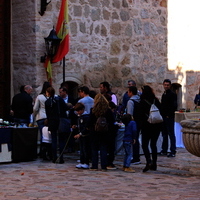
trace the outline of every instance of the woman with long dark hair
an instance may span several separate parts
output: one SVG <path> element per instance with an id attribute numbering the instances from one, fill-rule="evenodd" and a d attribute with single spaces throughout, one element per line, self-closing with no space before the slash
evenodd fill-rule
<path id="1" fill-rule="evenodd" d="M 147 121 L 149 116 L 150 108 L 152 104 L 155 104 L 158 109 L 160 110 L 161 105 L 158 99 L 155 95 L 151 87 L 147 85 L 146 85 L 142 87 L 142 91 L 140 104 L 141 114 L 140 118 L 141 122 L 142 145 L 143 150 L 146 160 L 146 165 L 144 169 L 143 168 L 143 172 L 145 172 L 149 170 L 157 170 L 157 142 L 161 129 L 162 123 L 152 124 Z M 153 154 L 150 154 L 149 147 L 149 142 L 150 143 L 151 153 Z"/>
<path id="2" fill-rule="evenodd" d="M 97 94 L 94 99 L 94 105 L 90 113 L 89 123 L 91 139 L 92 157 L 92 165 L 91 169 L 93 170 L 97 170 L 98 168 L 98 152 L 100 149 L 101 169 L 106 171 L 107 167 L 107 149 L 109 138 L 109 134 L 111 134 L 114 124 L 115 121 L 114 116 L 110 108 L 109 107 L 109 103 L 106 99 L 103 94 Z M 95 125 L 99 117 L 105 117 L 108 124 L 108 129 L 107 131 L 99 132 L 95 131 Z"/>
<path id="3" fill-rule="evenodd" d="M 60 118 L 67 118 L 67 116 L 66 112 L 68 107 L 62 98 L 58 96 L 55 96 L 55 92 L 54 88 L 50 87 L 46 89 L 46 95 L 48 98 L 48 99 L 45 103 L 45 107 L 48 123 L 48 129 L 51 133 L 52 141 L 52 147 L 53 163 L 56 163 L 57 161 L 57 137 L 58 135 L 59 147 L 60 154 L 59 157 L 59 163 L 62 164 L 64 163 L 63 156 L 63 151 L 65 144 L 66 136 L 65 138 L 66 133 L 62 132 L 58 132 L 59 125 L 60 121 Z"/>

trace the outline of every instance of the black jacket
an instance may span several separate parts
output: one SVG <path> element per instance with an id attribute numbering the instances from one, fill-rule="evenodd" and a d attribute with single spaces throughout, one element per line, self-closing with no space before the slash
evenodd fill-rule
<path id="1" fill-rule="evenodd" d="M 56 131 L 58 129 L 59 121 L 60 118 L 67 118 L 66 112 L 67 108 L 67 106 L 62 98 L 58 96 L 59 97 L 51 97 L 46 100 L 45 105 L 46 115 L 47 115 L 49 131 Z"/>
<path id="2" fill-rule="evenodd" d="M 164 118 L 174 118 L 175 114 L 175 112 L 177 109 L 177 95 L 169 89 L 170 90 L 165 91 L 162 96 L 161 101 L 161 114 L 163 117 Z"/>
<path id="3" fill-rule="evenodd" d="M 14 112 L 14 118 L 26 119 L 30 119 L 30 116 L 33 112 L 33 100 L 32 98 L 27 92 L 23 91 L 23 92 L 18 94 L 13 97 L 12 102 L 11 108 Z"/>
<path id="4" fill-rule="evenodd" d="M 88 123 L 89 117 L 89 113 L 88 115 L 86 111 L 85 113 L 84 113 L 80 116 L 76 116 L 78 117 L 77 119 L 77 123 L 78 133 L 82 133 L 82 136 L 86 136 L 89 135 L 89 130 L 86 128 Z"/>

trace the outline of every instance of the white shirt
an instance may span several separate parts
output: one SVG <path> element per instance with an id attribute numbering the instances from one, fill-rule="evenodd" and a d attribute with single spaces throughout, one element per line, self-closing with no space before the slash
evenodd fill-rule
<path id="1" fill-rule="evenodd" d="M 47 143 L 52 143 L 51 134 L 51 133 L 52 132 L 48 131 L 48 127 L 46 126 L 45 125 L 42 129 L 42 142 Z"/>

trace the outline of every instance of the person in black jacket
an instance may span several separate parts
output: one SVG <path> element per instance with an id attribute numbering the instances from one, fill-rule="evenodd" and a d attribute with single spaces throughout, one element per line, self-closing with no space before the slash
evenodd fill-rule
<path id="1" fill-rule="evenodd" d="M 165 79 L 163 82 L 164 92 L 161 99 L 161 114 L 163 118 L 163 124 L 162 137 L 163 135 L 162 151 L 159 153 L 162 155 L 166 155 L 169 157 L 175 157 L 176 151 L 176 141 L 174 129 L 174 124 L 175 112 L 177 108 L 177 95 L 170 89 L 171 85 L 171 81 L 169 79 Z M 167 155 L 168 147 L 168 137 L 169 135 L 170 143 L 170 151 L 172 151 L 168 154 Z"/>
<path id="2" fill-rule="evenodd" d="M 149 116 L 150 108 L 152 104 L 155 104 L 160 111 L 161 105 L 158 99 L 156 98 L 154 93 L 151 87 L 147 85 L 146 85 L 142 87 L 142 93 L 140 99 L 141 99 L 140 104 L 140 114 L 141 126 L 142 142 L 142 146 L 146 160 L 146 166 L 143 170 L 143 172 L 145 172 L 149 170 L 157 170 L 157 141 L 162 127 L 162 123 L 152 124 L 147 121 Z M 149 149 L 149 141 L 152 154 L 152 159 L 151 157 Z"/>
<path id="3" fill-rule="evenodd" d="M 55 96 L 55 92 L 54 88 L 50 87 L 46 89 L 46 96 L 49 97 L 46 101 L 45 103 L 45 107 L 48 123 L 48 129 L 51 133 L 52 139 L 52 149 L 53 163 L 56 163 L 57 161 L 57 134 L 58 134 L 59 144 L 60 158 L 59 163 L 62 164 L 64 163 L 63 156 L 63 151 L 65 144 L 65 137 L 66 133 L 60 132 L 58 133 L 58 130 L 61 117 L 62 118 L 66 119 L 67 117 L 66 110 L 67 112 L 67 106 L 63 99 L 61 97 L 57 96 Z"/>
<path id="4" fill-rule="evenodd" d="M 33 100 L 31 96 L 30 95 L 32 92 L 32 87 L 29 85 L 27 85 L 22 88 L 24 89 L 20 89 L 20 93 L 15 95 L 12 100 L 11 111 L 11 115 L 15 116 L 14 117 L 14 120 L 15 122 L 20 124 L 22 123 L 29 124 L 30 122 L 30 117 L 33 112 Z"/>
<path id="5" fill-rule="evenodd" d="M 88 122 L 88 127 L 90 130 L 91 143 L 92 153 L 92 165 L 91 170 L 97 170 L 98 168 L 98 152 L 100 149 L 101 167 L 102 171 L 107 169 L 107 148 L 109 144 L 109 134 L 111 134 L 114 127 L 114 123 L 115 121 L 113 113 L 109 107 L 109 103 L 106 99 L 103 94 L 97 94 L 95 97 L 94 102 L 94 106 L 91 110 L 90 115 Z M 100 132 L 95 131 L 95 125 L 99 117 L 105 117 L 108 125 L 108 131 Z"/>
<path id="6" fill-rule="evenodd" d="M 76 168 L 80 169 L 81 168 L 85 169 L 89 169 L 90 148 L 90 144 L 89 131 L 87 128 L 88 121 L 89 117 L 89 115 L 86 110 L 85 112 L 85 108 L 84 104 L 80 103 L 77 103 L 74 108 L 75 112 L 77 115 L 77 123 L 74 125 L 72 125 L 72 128 L 77 130 L 77 134 L 73 137 L 76 139 L 79 139 L 80 149 L 80 164 L 76 165 Z"/>

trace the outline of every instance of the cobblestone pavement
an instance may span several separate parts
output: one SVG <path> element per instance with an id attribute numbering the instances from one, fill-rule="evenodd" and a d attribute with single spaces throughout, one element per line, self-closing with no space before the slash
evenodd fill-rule
<path id="1" fill-rule="evenodd" d="M 34 200 L 38 199 L 45 200 L 114 200 L 128 200 L 126 199 L 135 200 L 196 200 L 200 199 L 200 158 L 192 155 L 184 149 L 178 149 L 177 156 L 174 158 L 169 158 L 161 156 L 158 157 L 158 171 L 141 172 L 145 165 L 144 156 L 141 156 L 142 165 L 131 165 L 136 171 L 136 173 L 129 173 L 121 171 L 123 156 L 117 155 L 115 163 L 118 168 L 117 170 L 108 170 L 107 172 L 78 169 L 74 167 L 77 164 L 78 154 L 65 154 L 65 164 L 55 164 L 38 160 L 30 162 L 0 164 L 0 200 Z"/>

